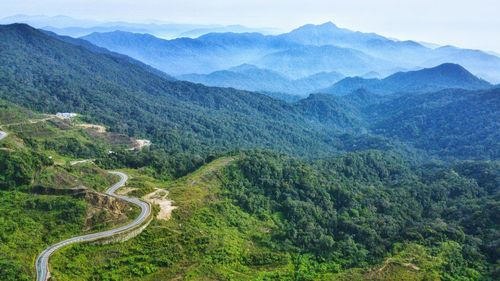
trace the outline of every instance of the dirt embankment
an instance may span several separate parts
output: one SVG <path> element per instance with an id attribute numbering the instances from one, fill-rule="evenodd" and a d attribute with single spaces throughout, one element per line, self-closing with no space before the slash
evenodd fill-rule
<path id="1" fill-rule="evenodd" d="M 118 224 L 127 221 L 127 211 L 131 209 L 130 205 L 122 200 L 116 199 L 116 198 L 92 191 L 88 191 L 85 195 L 85 199 L 88 203 L 87 215 L 86 220 L 86 230 L 89 230 L 93 228 L 98 225 L 106 224 L 110 223 L 114 224 Z"/>
<path id="2" fill-rule="evenodd" d="M 79 124 L 76 126 L 86 129 L 90 129 L 95 131 L 99 133 L 106 133 L 106 128 L 104 126 L 93 124 Z"/>

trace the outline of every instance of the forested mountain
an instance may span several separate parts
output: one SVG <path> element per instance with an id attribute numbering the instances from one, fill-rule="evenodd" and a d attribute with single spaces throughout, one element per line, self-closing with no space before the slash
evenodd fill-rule
<path id="1" fill-rule="evenodd" d="M 291 105 L 254 93 L 202 86 L 186 82 L 173 82 L 156 75 L 139 64 L 131 63 L 126 59 L 95 52 L 56 39 L 26 25 L 19 24 L 0 27 L 1 44 L 0 65 L 2 87 L 0 97 L 36 110 L 51 112 L 77 112 L 109 125 L 116 130 L 133 135 L 147 135 L 158 144 L 174 150 L 208 151 L 234 147 L 272 147 L 289 152 L 311 150 L 319 152 L 332 152 L 337 150 L 330 145 L 329 129 L 320 130 L 311 126 Z"/>
<path id="2" fill-rule="evenodd" d="M 313 253 L 327 263 L 347 268 L 365 265 L 387 255 L 387 251 L 397 243 L 407 243 L 411 241 L 424 244 L 438 253 L 443 246 L 456 248 L 453 255 L 456 263 L 434 272 L 436 279 L 477 278 L 481 280 L 491 280 L 493 273 L 480 272 L 499 259 L 496 249 L 498 245 L 498 222 L 494 217 L 492 208 L 497 209 L 499 189 L 499 176 L 498 163 L 462 163 L 448 167 L 433 165 L 413 168 L 395 154 L 371 151 L 351 154 L 317 163 L 312 166 L 286 157 L 260 153 L 247 156 L 230 168 L 226 187 L 230 190 L 229 194 L 244 210 L 263 218 L 271 218 L 279 214 L 279 230 L 275 232 L 276 241 L 284 241 L 299 251 Z M 390 273 L 390 269 L 375 280 L 398 280 L 425 280 L 432 275 L 425 277 L 415 273 L 408 274 L 406 269 Z M 369 280 L 368 276 L 349 271 L 347 280 Z M 423 257 L 415 252 L 411 256 L 417 261 Z M 309 280 L 328 280 L 316 276 Z M 480 221 L 474 223 L 474 216 Z M 482 173 L 487 176 L 481 180 Z M 375 270 L 384 271 L 384 267 Z M 389 257 L 385 263 L 391 262 Z M 330 280 L 336 280 L 333 275 Z"/>
<path id="3" fill-rule="evenodd" d="M 500 122 L 500 90 L 455 64 L 445 64 L 434 68 L 394 74 L 383 80 L 352 78 L 339 83 L 346 95 L 314 94 L 295 102 L 284 102 L 259 93 L 179 81 L 135 59 L 96 46 L 84 40 L 58 36 L 23 24 L 0 26 L 0 129 L 8 133 L 0 144 L 0 242 L 0 280 L 33 280 L 33 260 L 44 247 L 60 240 L 122 224 L 138 212 L 113 200 L 95 199 L 97 192 L 115 181 L 104 169 L 122 170 L 131 175 L 125 192 L 143 199 L 162 190 L 177 207 L 166 220 L 157 216 L 164 210 L 155 205 L 151 223 L 138 236 L 123 243 L 71 245 L 55 253 L 50 260 L 51 276 L 58 280 L 166 280 L 177 279 L 204 280 L 477 280 L 494 281 L 500 276 L 499 262 Z M 186 67 L 197 67 L 212 57 L 227 66 L 251 53 L 267 67 L 243 65 L 207 75 L 231 86 L 229 79 L 251 87 L 316 87 L 338 73 L 312 73 L 309 68 L 329 64 L 363 71 L 375 62 L 369 54 L 350 48 L 355 45 L 371 45 L 375 40 L 411 51 L 424 48 L 416 43 L 390 41 L 373 34 L 353 33 L 328 24 L 320 29 L 310 25 L 287 36 L 265 36 L 257 34 L 210 34 L 197 39 L 161 40 L 148 35 L 113 34 L 116 45 L 138 50 L 146 41 L 160 57 L 164 47 L 176 68 L 186 59 Z M 141 150 L 130 148 L 131 137 L 151 139 L 153 146 Z M 75 112 L 82 115 L 72 120 L 61 120 L 42 113 Z M 295 80 L 271 69 L 286 69 L 296 67 L 289 76 L 310 73 L 314 76 Z M 333 61 L 327 54 L 344 55 L 360 65 L 346 65 L 347 60 Z M 333 32 L 337 35 L 322 42 L 317 39 Z M 349 46 L 323 46 L 344 40 Z M 93 38 L 108 40 L 104 34 L 93 34 Z M 261 57 L 256 55 L 271 48 L 273 52 Z M 200 58 L 187 60 L 200 50 Z M 105 124 L 109 131 L 95 129 Z M 221 61 L 225 52 L 228 62 Z"/>
<path id="4" fill-rule="evenodd" d="M 213 161 L 195 172 L 174 180 L 167 180 L 166 173 L 175 163 L 163 162 L 165 155 L 156 149 L 136 153 L 114 147 L 115 153 L 109 154 L 110 145 L 107 137 L 77 127 L 78 122 L 55 120 L 46 123 L 32 124 L 26 118 L 40 118 L 38 114 L 0 101 L 0 119 L 2 123 L 25 120 L 26 124 L 9 128 L 12 135 L 0 144 L 0 201 L 1 233 L 0 272 L 4 281 L 34 279 L 32 258 L 48 244 L 79 233 L 88 233 L 125 222 L 112 214 L 125 208 L 117 204 L 110 205 L 95 199 L 96 191 L 115 181 L 104 170 L 90 163 L 77 165 L 68 164 L 76 157 L 95 157 L 99 166 L 108 168 L 127 167 L 126 172 L 132 176 L 127 185 L 138 197 L 159 189 L 168 189 L 177 207 L 168 221 L 156 219 L 137 237 L 121 243 L 93 243 L 73 245 L 55 253 L 50 262 L 52 278 L 93 280 L 116 279 L 128 276 L 137 280 L 168 279 L 185 275 L 195 280 L 218 280 L 222 278 L 288 280 L 354 280 L 380 279 L 391 280 L 401 278 L 414 280 L 465 279 L 495 280 L 499 273 L 494 263 L 498 260 L 498 222 L 497 218 L 500 168 L 497 162 L 472 161 L 414 166 L 394 152 L 366 151 L 311 162 L 274 153 L 258 151 L 234 154 Z M 87 196 L 74 195 L 75 188 Z M 43 189 L 65 195 L 52 195 Z M 360 98 L 367 97 L 366 93 L 359 93 Z M 127 161 L 120 161 L 125 154 Z"/>
<path id="5" fill-rule="evenodd" d="M 195 73 L 202 74 L 225 69 L 248 63 L 259 58 L 264 54 L 289 48 L 290 44 L 276 40 L 271 37 L 256 33 L 246 33 L 240 34 L 234 33 L 208 34 L 195 39 L 181 38 L 170 40 L 160 39 L 148 34 L 140 34 L 118 31 L 108 33 L 94 33 L 82 38 L 94 44 L 135 58 L 174 76 Z"/>
<path id="6" fill-rule="evenodd" d="M 75 45 L 83 47 L 95 53 L 103 54 L 114 57 L 124 60 L 128 61 L 129 63 L 136 64 L 145 69 L 153 73 L 158 76 L 162 77 L 169 80 L 174 80 L 176 79 L 163 72 L 156 69 L 137 60 L 131 58 L 125 55 L 109 51 L 109 50 L 95 45 L 85 40 L 71 37 L 69 36 L 64 36 L 48 31 L 40 30 L 50 36 L 62 41 Z"/>
<path id="7" fill-rule="evenodd" d="M 328 95 L 322 94 L 313 94 L 306 98 L 299 101 L 294 105 L 302 112 L 302 114 L 310 118 L 328 126 L 343 128 L 359 132 L 366 132 L 366 126 L 367 124 L 361 116 L 361 112 L 354 106 L 342 99 L 338 98 L 332 98 Z"/>
<path id="8" fill-rule="evenodd" d="M 376 135 L 380 135 L 392 140 L 398 140 L 415 147 L 445 158 L 474 159 L 500 159 L 500 148 L 498 140 L 500 139 L 500 89 L 494 89 L 478 91 L 471 91 L 456 89 L 449 89 L 436 92 L 426 93 L 416 93 L 398 96 L 380 96 L 364 90 L 358 90 L 348 95 L 342 96 L 336 96 L 325 94 L 313 95 L 296 103 L 303 110 L 303 114 L 327 124 L 344 124 L 344 128 L 351 128 L 360 132 L 370 132 Z"/>
<path id="9" fill-rule="evenodd" d="M 433 154 L 463 158 L 472 154 L 481 159 L 495 159 L 499 156 L 495 151 L 484 152 L 484 145 L 495 140 L 495 134 L 498 97 L 494 92 L 488 97 L 489 111 L 483 112 L 482 99 L 455 99 L 453 106 L 466 108 L 471 117 L 480 118 L 483 125 L 475 138 L 467 138 L 470 146 L 469 152 L 463 153 L 444 140 L 457 137 L 453 131 L 445 130 L 443 135 L 441 126 L 427 126 L 424 122 L 413 136 L 390 133 L 391 124 L 420 124 L 423 117 L 412 111 L 419 106 L 418 99 L 412 105 L 404 97 L 394 96 L 386 99 L 361 91 L 348 102 L 349 98 L 331 100 L 323 96 L 314 96 L 294 104 L 283 102 L 255 93 L 219 88 L 213 88 L 180 81 L 171 81 L 132 59 L 87 48 L 81 44 L 74 45 L 24 25 L 1 26 L 0 32 L 2 49 L 0 66 L 2 87 L 0 93 L 1 97 L 30 108 L 47 112 L 79 112 L 91 120 L 97 120 L 108 125 L 114 130 L 132 135 L 147 136 L 157 144 L 171 151 L 196 151 L 205 155 L 213 151 L 221 151 L 233 148 L 271 148 L 283 152 L 311 157 L 320 157 L 344 151 L 381 147 L 383 143 L 391 146 L 392 140 L 414 145 Z M 430 79 L 436 86 L 455 81 L 461 86 L 480 87 L 487 83 L 472 76 L 461 67 L 453 65 L 446 65 L 433 69 L 394 75 L 384 81 L 399 81 L 411 86 L 411 77 L 420 81 Z M 472 127 L 461 121 L 461 111 L 450 110 L 441 118 L 443 126 L 456 126 L 457 132 L 468 132 Z M 401 104 L 400 112 L 408 112 L 406 118 L 391 120 L 397 115 L 381 115 L 376 118 L 366 114 L 365 107 L 376 102 L 380 112 L 390 112 L 392 104 Z M 426 96 L 428 104 L 440 104 L 440 93 Z M 431 143 L 423 134 L 420 142 L 413 141 L 422 129 L 426 136 L 434 135 L 437 141 Z M 435 115 L 429 106 L 421 112 L 428 118 Z M 369 89 L 376 92 L 376 86 Z M 450 74 L 442 73 L 451 70 Z"/>
<path id="10" fill-rule="evenodd" d="M 373 132 L 381 134 L 391 138 L 397 138 L 413 144 L 417 147 L 436 152 L 444 157 L 453 155 L 463 159 L 499 159 L 500 155 L 500 89 L 482 91 L 444 90 L 439 92 L 417 95 L 409 95 L 387 102 L 380 106 L 369 109 L 371 117 Z"/>
<path id="11" fill-rule="evenodd" d="M 487 89 L 493 86 L 489 83 L 476 77 L 460 65 L 447 63 L 435 67 L 416 71 L 404 72 L 400 72 L 383 79 L 365 79 L 358 77 L 343 79 L 327 89 L 321 90 L 321 92 L 329 93 L 339 95 L 347 95 L 358 89 L 364 89 L 379 94 L 408 93 L 431 92 L 451 88 L 475 90 L 480 89 Z"/>

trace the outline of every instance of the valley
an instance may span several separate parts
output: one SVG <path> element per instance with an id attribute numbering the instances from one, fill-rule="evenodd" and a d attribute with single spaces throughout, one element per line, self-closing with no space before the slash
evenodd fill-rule
<path id="1" fill-rule="evenodd" d="M 287 32 L 233 25 L 103 22 L 58 17 L 17 15 L 1 20 L 0 31 L 0 281 L 104 280 L 281 280 L 288 281 L 338 280 L 491 281 L 500 279 L 500 87 L 500 58 L 492 52 L 421 43 L 343 28 L 332 23 L 306 24 Z M 21 18 L 33 25 L 8 21 Z"/>

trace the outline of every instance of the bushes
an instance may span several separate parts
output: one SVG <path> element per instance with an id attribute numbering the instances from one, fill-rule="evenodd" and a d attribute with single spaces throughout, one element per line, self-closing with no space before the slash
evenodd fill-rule
<path id="1" fill-rule="evenodd" d="M 36 171 L 40 170 L 42 166 L 51 163 L 50 159 L 40 154 L 34 153 L 30 153 L 22 150 L 12 152 L 0 151 L 0 172 L 0 189 L 6 190 L 7 189 L 13 189 L 19 186 L 29 185 L 33 179 Z"/>
<path id="2" fill-rule="evenodd" d="M 496 200 L 490 196 L 494 177 L 485 175 L 480 172 L 491 173 L 491 167 L 487 165 L 459 165 L 462 176 L 447 166 L 435 166 L 428 170 L 429 166 L 411 167 L 394 154 L 370 151 L 361 153 L 355 153 L 332 159 L 309 164 L 287 157 L 264 152 L 249 153 L 227 169 L 226 194 L 248 212 L 275 219 L 280 227 L 274 234 L 274 241 L 283 247 L 290 242 L 299 252 L 310 253 L 319 258 L 337 261 L 345 267 L 358 267 L 377 262 L 389 254 L 393 244 L 410 240 L 433 247 L 444 241 L 449 241 L 476 255 L 465 255 L 462 262 L 470 266 L 475 273 L 454 270 L 451 276 L 465 276 L 485 273 L 489 262 L 493 263 L 498 258 L 491 254 L 491 244 L 499 238 L 493 234 L 498 225 L 490 215 L 491 205 Z M 478 220 L 469 220 L 470 216 L 478 216 Z M 469 179 L 462 175 L 475 176 Z"/>

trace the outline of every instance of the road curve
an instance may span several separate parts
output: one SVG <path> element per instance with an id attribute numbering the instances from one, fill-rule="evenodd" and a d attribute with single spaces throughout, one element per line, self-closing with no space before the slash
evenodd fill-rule
<path id="1" fill-rule="evenodd" d="M 138 199 L 115 194 L 116 189 L 117 190 L 125 184 L 128 178 L 127 174 L 120 172 L 109 172 L 112 174 L 118 175 L 121 180 L 109 188 L 105 193 L 113 197 L 121 199 L 138 206 L 141 208 L 141 213 L 134 221 L 126 225 L 110 230 L 98 233 L 91 234 L 70 238 L 52 245 L 45 249 L 36 259 L 35 265 L 37 277 L 37 281 L 46 281 L 50 277 L 49 266 L 48 264 L 50 256 L 56 251 L 70 244 L 92 241 L 104 238 L 107 238 L 134 228 L 140 225 L 147 220 L 151 212 L 151 208 L 149 204 Z"/>
<path id="2" fill-rule="evenodd" d="M 6 132 L 2 131 L 0 131 L 0 140 L 4 139 L 8 134 Z"/>

